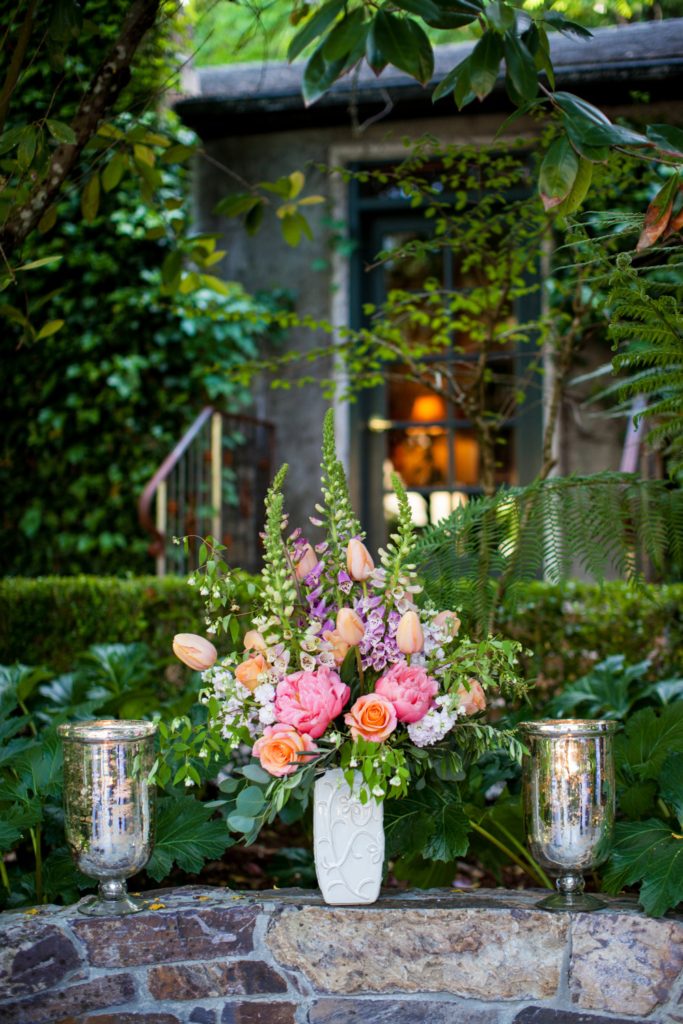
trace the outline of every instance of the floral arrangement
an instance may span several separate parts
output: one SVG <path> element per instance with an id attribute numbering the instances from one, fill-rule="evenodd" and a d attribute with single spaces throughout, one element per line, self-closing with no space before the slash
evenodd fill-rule
<path id="1" fill-rule="evenodd" d="M 517 673 L 518 643 L 491 637 L 477 641 L 463 634 L 459 612 L 434 607 L 423 592 L 413 554 L 416 542 L 407 495 L 399 479 L 394 478 L 399 510 L 396 529 L 375 563 L 351 506 L 345 473 L 336 453 L 332 417 L 328 413 L 323 434 L 322 495 L 310 523 L 323 539 L 310 539 L 299 529 L 289 532 L 281 493 L 287 467 L 279 471 L 267 496 L 263 570 L 259 585 L 253 585 L 251 618 L 241 640 L 237 575 L 221 562 L 219 545 L 204 544 L 202 566 L 189 580 L 205 597 L 207 634 L 232 636 L 234 650 L 220 659 L 212 641 L 192 634 L 178 634 L 173 649 L 182 662 L 204 673 L 201 701 L 207 712 L 205 724 L 188 729 L 188 719 L 175 722 L 175 739 L 188 752 L 173 781 L 199 782 L 191 756 L 232 762 L 233 774 L 222 788 L 235 796 L 228 826 L 253 840 L 262 824 L 273 819 L 290 800 L 305 808 L 315 776 L 331 767 L 342 767 L 350 786 L 357 771 L 361 774 L 360 801 L 402 798 L 432 770 L 442 778 L 462 778 L 467 766 L 488 749 L 505 747 L 518 757 L 520 747 L 511 733 L 496 729 L 481 720 L 493 693 L 519 696 L 526 688 Z"/>

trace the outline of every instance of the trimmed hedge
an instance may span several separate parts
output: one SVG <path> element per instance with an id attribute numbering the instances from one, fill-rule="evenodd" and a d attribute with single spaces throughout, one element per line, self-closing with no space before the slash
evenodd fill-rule
<path id="1" fill-rule="evenodd" d="M 203 632 L 202 597 L 180 577 L 143 577 L 128 579 L 82 576 L 78 577 L 8 578 L 0 580 L 0 663 L 45 664 L 60 672 L 71 668 L 76 655 L 93 643 L 145 641 L 160 660 L 170 656 L 170 638 L 178 631 Z M 514 611 L 500 616 L 500 630 L 521 640 L 533 653 L 527 669 L 542 687 L 576 679 L 607 655 L 620 653 L 633 663 L 650 655 L 664 671 L 683 668 L 683 584 L 649 585 L 637 588 L 616 581 L 598 586 L 574 581 L 565 585 L 529 584 L 523 600 L 518 602 Z"/>

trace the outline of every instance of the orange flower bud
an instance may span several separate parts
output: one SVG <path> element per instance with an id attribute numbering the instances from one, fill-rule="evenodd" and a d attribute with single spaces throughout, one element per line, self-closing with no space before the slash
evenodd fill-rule
<path id="1" fill-rule="evenodd" d="M 416 653 L 422 650 L 424 643 L 424 636 L 418 615 L 415 611 L 409 610 L 402 615 L 398 625 L 396 637 L 397 646 L 401 652 L 408 655 Z"/>
<path id="2" fill-rule="evenodd" d="M 354 539 L 348 542 L 347 553 L 347 568 L 349 576 L 356 581 L 364 581 L 368 579 L 374 570 L 375 567 L 374 562 L 367 548 L 360 540 Z"/>
<path id="3" fill-rule="evenodd" d="M 212 667 L 217 658 L 217 651 L 213 644 L 203 637 L 195 634 L 182 633 L 174 636 L 172 647 L 174 653 L 182 662 L 195 671 L 204 671 Z"/>
<path id="4" fill-rule="evenodd" d="M 336 621 L 336 631 L 342 639 L 351 647 L 358 646 L 364 637 L 365 629 L 362 621 L 356 612 L 352 609 L 344 607 L 338 611 Z"/>
<path id="5" fill-rule="evenodd" d="M 260 675 L 268 669 L 268 664 L 260 653 L 238 665 L 235 671 L 235 677 L 241 684 L 251 691 L 258 687 Z"/>
<path id="6" fill-rule="evenodd" d="M 298 580 L 304 579 L 316 566 L 319 560 L 314 550 L 310 544 L 307 544 L 305 548 L 302 556 L 297 563 L 295 567 L 295 573 Z"/>
<path id="7" fill-rule="evenodd" d="M 486 709 L 486 698 L 485 693 L 481 685 L 477 679 L 472 677 L 468 679 L 469 690 L 462 684 L 458 689 L 457 694 L 460 699 L 460 708 L 463 709 L 466 715 L 470 716 Z"/>
<path id="8" fill-rule="evenodd" d="M 245 651 L 254 650 L 262 654 L 265 653 L 267 648 L 264 638 L 260 632 L 254 629 L 246 631 L 243 642 Z"/>

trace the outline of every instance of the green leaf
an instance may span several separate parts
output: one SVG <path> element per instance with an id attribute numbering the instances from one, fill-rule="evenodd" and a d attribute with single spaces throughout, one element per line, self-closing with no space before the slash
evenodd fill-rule
<path id="1" fill-rule="evenodd" d="M 661 917 L 667 910 L 675 908 L 683 898 L 683 838 L 673 833 L 670 827 L 655 818 L 644 822 L 618 823 L 615 827 L 615 840 L 611 857 L 603 877 L 603 885 L 607 892 L 618 893 L 625 886 L 641 882 L 640 902 L 647 915 Z"/>
<path id="2" fill-rule="evenodd" d="M 246 835 L 250 834 L 255 829 L 255 819 L 235 812 L 227 817 L 227 824 L 231 831 L 237 832 Z"/>
<path id="3" fill-rule="evenodd" d="M 683 829 L 683 752 L 672 752 L 665 758 L 660 776 L 660 792 L 662 797 L 674 810 L 678 818 L 679 826 Z"/>
<path id="4" fill-rule="evenodd" d="M 381 8 L 374 21 L 373 28 L 375 42 L 381 53 L 391 64 L 410 75 L 423 84 L 427 84 L 433 73 L 434 60 L 432 46 L 424 30 L 412 19 L 388 12 Z"/>
<path id="5" fill-rule="evenodd" d="M 34 260 L 15 268 L 17 272 L 22 271 L 27 271 L 37 269 L 53 263 L 61 262 L 64 257 L 55 255 L 53 256 L 44 257 Z"/>
<path id="6" fill-rule="evenodd" d="M 364 26 L 365 18 L 365 10 L 363 6 L 353 10 L 334 26 L 328 35 L 323 45 L 323 56 L 327 62 L 345 58 L 356 44 L 359 36 L 368 29 Z"/>
<path id="7" fill-rule="evenodd" d="M 566 19 L 561 13 L 554 11 L 545 11 L 543 14 L 543 20 L 553 29 L 565 35 L 574 35 L 583 38 L 592 38 L 592 33 L 587 29 L 581 25 L 573 21 Z"/>
<path id="8" fill-rule="evenodd" d="M 376 16 L 370 23 L 366 41 L 365 54 L 367 62 L 369 66 L 378 77 L 387 65 L 388 61 L 381 51 L 376 38 Z"/>
<path id="9" fill-rule="evenodd" d="M 475 47 L 470 57 L 470 87 L 480 101 L 491 92 L 495 85 L 503 55 L 503 44 L 499 35 L 494 32 L 485 32 Z"/>
<path id="10" fill-rule="evenodd" d="M 648 139 L 653 142 L 658 149 L 679 154 L 683 154 L 683 130 L 669 125 L 656 124 L 647 126 L 646 130 Z"/>
<path id="11" fill-rule="evenodd" d="M 76 134 L 70 125 L 55 120 L 47 119 L 45 123 L 51 135 L 59 142 L 72 145 L 76 143 L 77 139 Z"/>
<path id="12" fill-rule="evenodd" d="M 210 820 L 213 811 L 194 798 L 188 797 L 162 799 L 159 803 L 155 847 L 151 858 L 146 868 L 147 873 L 158 882 L 168 876 L 174 863 L 183 870 L 192 874 L 198 873 L 206 860 L 218 859 L 233 842 L 222 820 Z"/>
<path id="13" fill-rule="evenodd" d="M 271 783 L 273 777 L 261 767 L 257 760 L 252 763 L 246 765 L 240 769 L 241 774 L 250 781 L 262 784 Z"/>
<path id="14" fill-rule="evenodd" d="M 429 24 L 431 19 L 431 21 L 440 19 L 441 13 L 441 9 L 431 0 L 394 0 L 394 5 L 400 9 L 421 18 Z"/>
<path id="15" fill-rule="evenodd" d="M 90 178 L 85 186 L 81 195 L 81 210 L 83 217 L 86 222 L 91 223 L 95 220 L 99 207 L 100 195 L 100 181 L 98 173 L 94 173 Z"/>
<path id="16" fill-rule="evenodd" d="M 329 0 L 314 13 L 290 42 L 288 50 L 288 61 L 292 61 L 312 42 L 321 35 L 336 18 L 345 5 L 345 0 Z"/>
<path id="17" fill-rule="evenodd" d="M 36 340 L 41 340 L 51 336 L 58 332 L 63 326 L 65 322 L 63 319 L 55 319 L 45 323 L 38 332 L 36 336 Z"/>
<path id="18" fill-rule="evenodd" d="M 469 845 L 469 833 L 470 829 L 468 817 L 460 803 L 448 803 L 444 801 L 433 813 L 433 818 L 435 826 L 433 832 L 423 846 L 422 855 L 426 860 L 447 861 L 453 861 L 465 855 Z"/>
<path id="19" fill-rule="evenodd" d="M 430 27 L 440 29 L 451 29 L 460 28 L 470 24 L 477 19 L 482 12 L 484 6 L 477 0 L 431 0 L 438 11 L 438 15 L 434 17 L 422 17 Z"/>
<path id="20" fill-rule="evenodd" d="M 621 813 L 631 819 L 637 819 L 651 814 L 657 798 L 657 784 L 652 779 L 641 782 L 629 783 L 619 795 L 619 809 Z"/>
<path id="21" fill-rule="evenodd" d="M 4 131 L 0 137 L 0 155 L 7 153 L 16 146 L 21 140 L 24 130 L 24 126 L 20 126 Z"/>
<path id="22" fill-rule="evenodd" d="M 259 201 L 256 205 L 251 208 L 246 215 L 245 220 L 245 227 L 249 235 L 254 235 L 258 230 L 264 217 L 265 207 L 263 202 Z"/>
<path id="23" fill-rule="evenodd" d="M 161 273 L 163 283 L 170 288 L 176 286 L 179 280 L 182 269 L 183 258 L 182 253 L 178 250 L 174 250 L 167 254 L 163 261 Z"/>
<path id="24" fill-rule="evenodd" d="M 470 79 L 471 62 L 469 56 L 448 73 L 437 86 L 432 95 L 433 102 L 452 92 L 465 89 L 467 93 L 471 92 Z M 459 107 L 465 105 L 458 103 Z"/>
<path id="25" fill-rule="evenodd" d="M 554 92 L 553 99 L 567 116 L 573 134 L 585 145 L 592 146 L 635 145 L 651 145 L 646 137 L 629 129 L 612 124 L 602 111 L 576 96 L 565 92 Z"/>
<path id="26" fill-rule="evenodd" d="M 563 136 L 554 141 L 545 156 L 540 169 L 538 188 L 545 209 L 549 210 L 561 204 L 569 195 L 577 179 L 579 168 L 579 158 L 567 138 Z"/>
<path id="27" fill-rule="evenodd" d="M 650 708 L 645 708 L 633 714 L 626 724 L 624 733 L 615 738 L 615 758 L 621 773 L 640 780 L 658 778 L 667 755 L 671 752 L 683 752 L 683 701 L 664 706 L 660 711 Z"/>
<path id="28" fill-rule="evenodd" d="M 302 92 L 306 106 L 310 106 L 326 92 L 343 71 L 345 63 L 343 58 L 330 62 L 326 61 L 323 52 L 324 44 L 317 48 L 307 63 L 304 73 L 302 87 Z"/>
<path id="29" fill-rule="evenodd" d="M 508 84 L 512 85 L 513 93 L 524 101 L 529 101 L 534 99 L 538 91 L 538 76 L 534 59 L 522 41 L 513 32 L 507 32 L 504 38 L 504 46 Z"/>
<path id="30" fill-rule="evenodd" d="M 39 823 L 41 819 L 41 809 L 38 801 L 27 804 L 14 804 L 8 808 L 0 811 L 0 853 L 8 852 L 21 840 L 29 829 Z"/>
<path id="31" fill-rule="evenodd" d="M 36 151 L 38 139 L 38 133 L 37 129 L 30 125 L 23 128 L 17 152 L 17 161 L 21 170 L 27 170 L 32 164 Z"/>
<path id="32" fill-rule="evenodd" d="M 126 164 L 124 155 L 118 151 L 116 151 L 103 170 L 101 176 L 103 188 L 105 192 L 111 192 L 120 182 L 124 172 Z"/>
<path id="33" fill-rule="evenodd" d="M 500 35 L 504 35 L 509 30 L 514 28 L 515 22 L 515 14 L 513 9 L 503 0 L 491 0 L 484 10 L 484 13 L 487 20 Z"/>
<path id="34" fill-rule="evenodd" d="M 261 813 L 266 802 L 263 791 L 259 786 L 248 786 L 240 791 L 237 797 L 236 804 L 237 813 L 247 817 L 254 818 Z"/>

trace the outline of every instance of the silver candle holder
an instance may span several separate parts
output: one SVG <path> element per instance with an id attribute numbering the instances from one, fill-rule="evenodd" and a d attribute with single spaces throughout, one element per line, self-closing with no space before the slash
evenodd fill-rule
<path id="1" fill-rule="evenodd" d="M 75 862 L 82 873 L 99 881 L 99 894 L 82 901 L 78 908 L 81 913 L 91 916 L 108 916 L 134 913 L 144 909 L 144 901 L 131 897 L 127 892 L 125 880 L 142 869 L 149 859 L 153 848 L 155 820 L 155 786 L 148 781 L 153 764 L 155 724 L 142 721 L 100 720 L 59 726 L 58 731 L 64 743 L 64 793 L 66 838 Z"/>
<path id="2" fill-rule="evenodd" d="M 532 853 L 542 867 L 556 876 L 557 893 L 540 900 L 538 906 L 551 911 L 591 911 L 606 906 L 603 901 L 584 892 L 584 873 L 605 861 L 610 849 L 615 810 L 613 735 L 619 725 L 612 721 L 568 720 L 522 722 L 519 727 L 525 737 L 529 752 L 523 762 L 523 791 L 527 840 Z"/>

